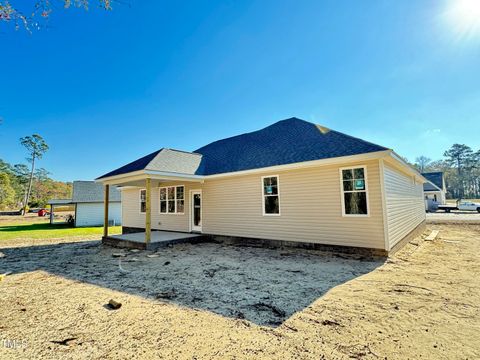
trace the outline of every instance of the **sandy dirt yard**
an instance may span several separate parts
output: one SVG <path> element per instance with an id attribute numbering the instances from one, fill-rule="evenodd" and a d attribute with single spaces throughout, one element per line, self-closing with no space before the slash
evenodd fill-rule
<path id="1" fill-rule="evenodd" d="M 44 358 L 49 359 L 127 359 L 154 358 L 177 359 L 271 359 L 480 359 L 480 225 L 447 225 L 430 225 L 428 230 L 440 229 L 439 237 L 433 242 L 423 241 L 424 235 L 414 240 L 398 253 L 387 259 L 326 253 L 315 251 L 228 246 L 212 243 L 173 246 L 155 253 L 148 251 L 133 252 L 105 247 L 93 240 L 72 242 L 50 241 L 31 243 L 20 241 L 0 242 L 0 273 L 11 272 L 0 283 L 0 359 Z M 110 310 L 106 305 L 111 298 L 123 303 L 119 310 Z"/>

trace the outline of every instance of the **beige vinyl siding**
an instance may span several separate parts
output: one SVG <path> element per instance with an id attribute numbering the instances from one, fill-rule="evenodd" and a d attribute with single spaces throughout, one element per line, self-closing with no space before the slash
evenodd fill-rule
<path id="1" fill-rule="evenodd" d="M 267 172 L 256 174 L 208 180 L 203 184 L 203 232 L 209 234 L 271 239 L 385 249 L 382 204 L 380 187 L 379 164 L 376 160 L 354 164 L 343 164 L 339 166 L 326 166 L 304 169 L 300 169 L 271 173 Z M 366 164 L 368 183 L 369 217 L 342 217 L 340 178 L 339 168 Z M 262 216 L 262 186 L 261 177 L 270 175 L 279 175 L 280 216 Z"/>
<path id="2" fill-rule="evenodd" d="M 207 234 L 317 243 L 323 244 L 364 247 L 385 249 L 379 166 L 378 160 L 357 163 L 325 166 L 276 172 L 268 172 L 251 175 L 233 176 L 216 179 L 208 179 L 203 183 L 182 183 L 185 187 L 185 215 L 159 214 L 159 196 L 158 187 L 152 187 L 152 229 L 189 232 L 190 228 L 190 190 L 202 189 L 202 232 Z M 353 167 L 365 164 L 367 173 L 368 199 L 369 217 L 342 217 L 342 199 L 340 175 L 340 168 Z M 145 214 L 140 213 L 139 188 L 122 190 L 122 206 L 123 226 L 145 228 Z M 264 216 L 262 212 L 262 176 L 279 175 L 280 208 L 281 216 Z M 176 185 L 181 183 L 168 183 L 160 186 Z"/>
<path id="3" fill-rule="evenodd" d="M 184 214 L 159 214 L 159 186 L 152 187 L 152 200 L 151 225 L 152 229 L 189 232 L 189 210 L 190 206 L 189 191 L 192 189 L 197 189 L 201 188 L 201 184 L 174 182 L 176 183 L 160 183 L 161 187 L 169 186 L 184 185 L 185 189 L 184 195 L 185 199 L 185 205 Z M 145 213 L 140 213 L 140 192 L 141 188 L 122 189 L 122 224 L 126 227 L 132 227 L 145 228 Z"/>
<path id="4" fill-rule="evenodd" d="M 414 182 L 413 177 L 405 174 L 387 163 L 385 163 L 384 170 L 386 213 L 388 228 L 388 236 L 390 249 L 419 225 L 426 218 L 425 211 L 425 205 L 423 193 L 423 184 L 418 181 Z"/>

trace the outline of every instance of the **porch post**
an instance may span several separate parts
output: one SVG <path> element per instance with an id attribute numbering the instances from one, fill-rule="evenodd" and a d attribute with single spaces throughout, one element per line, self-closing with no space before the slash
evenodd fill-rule
<path id="1" fill-rule="evenodd" d="M 109 206 L 109 185 L 105 185 L 104 188 L 104 230 L 103 234 L 104 238 L 108 237 L 108 232 Z"/>
<path id="2" fill-rule="evenodd" d="M 151 179 L 147 177 L 146 182 L 146 200 L 145 227 L 145 243 L 147 244 L 150 242 L 151 238 Z"/>
<path id="3" fill-rule="evenodd" d="M 55 205 L 51 204 L 50 213 L 50 225 L 52 225 L 54 220 L 54 206 Z"/>

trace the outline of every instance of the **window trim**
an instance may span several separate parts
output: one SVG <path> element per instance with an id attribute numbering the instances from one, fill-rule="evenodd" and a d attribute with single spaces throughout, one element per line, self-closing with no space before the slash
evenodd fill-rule
<path id="1" fill-rule="evenodd" d="M 161 186 L 158 187 L 158 213 L 161 215 L 185 215 L 185 207 L 187 203 L 185 193 L 186 189 L 185 185 L 181 184 L 177 185 Z M 183 187 L 184 189 L 184 199 L 183 197 L 184 204 L 184 208 L 183 212 L 177 212 L 177 187 Z M 168 212 L 168 188 L 171 188 L 172 186 L 175 190 L 174 191 L 175 198 L 174 196 L 175 206 L 175 212 Z M 162 188 L 166 189 L 166 192 L 167 212 L 161 212 L 160 196 L 161 190 Z"/>
<path id="2" fill-rule="evenodd" d="M 367 167 L 366 165 L 351 165 L 353 166 L 341 167 L 339 169 L 339 179 L 340 183 L 341 197 L 340 202 L 341 200 L 342 217 L 358 217 L 365 218 L 370 217 L 371 211 L 370 207 L 369 194 Z M 342 170 L 352 170 L 362 168 L 364 171 L 365 190 L 366 196 L 367 214 L 346 214 L 345 209 L 345 195 L 344 197 L 345 192 L 343 186 L 343 175 Z M 354 192 L 356 191 L 351 191 Z"/>
<path id="3" fill-rule="evenodd" d="M 143 188 L 139 189 L 139 213 L 144 215 L 145 213 L 146 215 L 146 211 L 144 212 L 141 211 L 142 195 L 141 195 L 143 190 L 144 192 L 145 190 L 145 197 L 146 195 L 146 188 Z M 145 208 L 146 206 L 146 198 L 145 200 Z"/>
<path id="4" fill-rule="evenodd" d="M 261 186 L 262 206 L 262 215 L 267 217 L 274 216 L 281 216 L 281 203 L 280 198 L 281 200 L 280 181 L 279 176 L 280 175 L 277 174 L 273 175 L 266 175 L 261 177 Z M 269 178 L 272 177 L 276 177 L 277 179 L 277 187 L 278 195 L 277 193 L 279 204 L 279 212 L 275 214 L 275 213 L 269 214 L 271 213 L 265 213 L 265 196 L 269 196 L 264 194 L 264 180 L 265 178 Z"/>

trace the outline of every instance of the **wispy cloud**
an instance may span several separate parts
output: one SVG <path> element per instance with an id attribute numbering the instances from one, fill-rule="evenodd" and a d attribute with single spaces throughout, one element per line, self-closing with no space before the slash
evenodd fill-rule
<path id="1" fill-rule="evenodd" d="M 441 132 L 441 129 L 439 128 L 435 128 L 433 129 L 427 129 L 424 133 L 424 135 L 432 135 L 437 134 Z"/>

